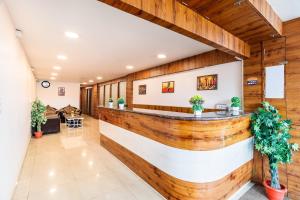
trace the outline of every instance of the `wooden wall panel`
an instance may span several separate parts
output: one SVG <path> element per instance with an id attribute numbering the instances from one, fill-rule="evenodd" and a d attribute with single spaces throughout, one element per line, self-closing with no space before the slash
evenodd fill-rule
<path id="1" fill-rule="evenodd" d="M 284 118 L 292 119 L 294 128 L 291 132 L 293 137 L 292 140 L 300 144 L 300 93 L 297 91 L 300 91 L 300 18 L 284 23 L 283 30 L 284 37 L 276 39 L 265 41 L 257 45 L 253 46 L 250 59 L 246 60 L 244 66 L 244 80 L 250 76 L 257 76 L 260 81 L 256 87 L 244 85 L 245 110 L 254 111 L 256 106 L 262 100 L 266 100 L 277 107 Z M 287 62 L 285 69 L 285 99 L 264 99 L 264 68 L 270 66 L 277 65 L 286 61 Z M 300 199 L 300 152 L 296 152 L 294 156 L 294 162 L 289 165 L 280 165 L 280 181 L 288 187 L 288 195 L 291 200 L 296 200 Z M 254 155 L 254 167 L 253 180 L 261 183 L 263 179 L 269 177 L 267 158 L 263 158 L 256 152 Z M 261 47 L 261 51 L 259 51 L 259 46 Z"/>
<path id="2" fill-rule="evenodd" d="M 257 43 L 259 44 L 253 45 L 251 47 L 251 57 L 248 59 L 244 61 L 244 108 L 246 112 L 253 112 L 256 108 L 260 106 L 260 104 L 262 101 L 262 96 L 263 88 L 262 90 L 263 85 L 262 80 L 262 50 L 261 43 Z M 257 78 L 258 82 L 257 85 L 247 85 L 247 79 Z"/>
<path id="3" fill-rule="evenodd" d="M 143 179 L 166 198 L 166 199 L 171 200 L 223 200 L 227 199 L 242 186 L 246 183 L 251 179 L 252 165 L 252 161 L 248 162 L 228 175 L 221 179 L 213 182 L 198 184 L 200 183 L 187 182 L 176 178 L 165 173 L 130 151 L 112 140 L 101 134 L 100 139 L 101 145 L 113 154 L 126 165 L 134 172 Z"/>
<path id="4" fill-rule="evenodd" d="M 250 49 L 249 45 L 237 37 L 210 21 L 191 9 L 185 6 L 176 0 L 102 0 L 98 0 L 102 2 L 149 21 L 194 39 L 228 53 L 235 56 L 246 58 L 250 56 Z"/>
<path id="5" fill-rule="evenodd" d="M 300 18 L 290 21 L 284 24 L 284 34 L 286 37 L 286 56 L 288 63 L 286 66 L 286 89 L 287 111 L 287 117 L 293 120 L 294 125 L 294 129 L 292 132 L 293 137 L 293 141 L 300 144 L 300 100 L 300 59 Z M 287 166 L 288 180 L 289 197 L 293 200 L 300 199 L 300 152 L 296 152 L 294 158 L 294 162 L 290 165 Z"/>
<path id="6" fill-rule="evenodd" d="M 99 90 L 98 90 L 99 88 L 97 84 L 95 84 L 94 86 L 93 84 L 92 93 L 91 108 L 91 116 L 97 119 L 100 117 L 98 117 L 98 113 L 99 97 Z"/>
<path id="7" fill-rule="evenodd" d="M 214 51 L 207 52 L 194 56 L 183 59 L 166 64 L 148 69 L 134 73 L 134 80 L 137 80 L 149 78 L 176 73 L 205 67 L 221 64 L 232 62 L 236 61 L 236 59 L 232 56 L 221 51 L 217 50 L 212 50 Z"/>
<path id="8" fill-rule="evenodd" d="M 133 106 L 133 84 L 134 76 L 133 74 L 129 74 L 127 77 L 126 90 L 126 100 L 128 108 L 132 108 Z"/>
<path id="9" fill-rule="evenodd" d="M 80 90 L 80 108 L 83 114 L 86 114 L 87 113 L 86 106 L 87 101 L 86 103 L 86 101 L 87 95 L 85 87 L 81 87 Z"/>

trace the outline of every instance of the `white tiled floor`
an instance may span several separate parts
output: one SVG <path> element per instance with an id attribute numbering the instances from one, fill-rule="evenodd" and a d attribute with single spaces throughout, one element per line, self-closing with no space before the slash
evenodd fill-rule
<path id="1" fill-rule="evenodd" d="M 61 134 L 56 134 L 46 135 L 39 139 L 32 139 L 28 150 L 14 195 L 13 200 L 46 200 L 50 199 L 61 200 L 136 200 L 158 200 L 165 199 L 112 155 L 100 146 L 98 130 L 98 121 L 89 117 L 85 116 L 84 128 L 72 129 L 67 129 L 63 124 Z"/>

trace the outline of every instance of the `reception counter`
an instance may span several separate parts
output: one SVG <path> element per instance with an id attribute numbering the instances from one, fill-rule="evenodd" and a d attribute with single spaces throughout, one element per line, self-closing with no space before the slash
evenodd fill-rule
<path id="1" fill-rule="evenodd" d="M 100 139 L 101 145 L 113 154 L 133 171 L 147 182 L 167 199 L 181 200 L 222 199 L 233 199 L 238 196 L 236 192 L 247 187 L 252 175 L 253 141 L 249 128 L 250 122 L 250 118 L 249 114 L 240 113 L 240 116 L 233 116 L 228 112 L 203 113 L 201 117 L 196 117 L 192 114 L 153 110 L 139 109 L 129 109 L 121 110 L 114 108 L 99 107 L 99 121 Z"/>

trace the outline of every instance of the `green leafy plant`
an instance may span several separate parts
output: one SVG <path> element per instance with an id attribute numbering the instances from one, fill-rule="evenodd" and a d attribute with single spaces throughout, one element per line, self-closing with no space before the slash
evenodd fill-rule
<path id="1" fill-rule="evenodd" d="M 189 101 L 192 106 L 193 111 L 203 111 L 204 109 L 203 105 L 204 101 L 202 97 L 203 96 L 198 95 L 194 95 L 196 96 L 191 97 Z"/>
<path id="2" fill-rule="evenodd" d="M 232 97 L 231 100 L 231 107 L 241 107 L 241 101 L 239 97 Z"/>
<path id="3" fill-rule="evenodd" d="M 44 105 L 41 101 L 37 99 L 37 100 L 34 101 L 32 105 L 31 116 L 31 123 L 32 127 L 36 127 L 38 132 L 42 131 L 41 130 L 41 125 L 46 123 L 47 120 L 45 116 L 46 107 Z"/>
<path id="4" fill-rule="evenodd" d="M 269 160 L 269 164 L 271 177 L 271 187 L 275 189 L 282 189 L 279 182 L 278 169 L 278 163 L 292 163 L 292 152 L 298 150 L 298 144 L 290 143 L 289 141 L 291 137 L 289 133 L 292 125 L 292 121 L 287 119 L 288 120 L 283 120 L 277 109 L 271 105 L 267 102 L 262 102 L 262 108 L 258 108 L 256 112 L 251 116 L 251 131 L 254 136 L 255 148 L 263 155 L 267 156 Z"/>
<path id="5" fill-rule="evenodd" d="M 113 103 L 113 99 L 111 98 L 110 97 L 108 102 Z"/>
<path id="6" fill-rule="evenodd" d="M 120 97 L 122 98 L 120 98 L 117 100 L 118 104 L 125 104 L 125 102 L 124 98 Z"/>

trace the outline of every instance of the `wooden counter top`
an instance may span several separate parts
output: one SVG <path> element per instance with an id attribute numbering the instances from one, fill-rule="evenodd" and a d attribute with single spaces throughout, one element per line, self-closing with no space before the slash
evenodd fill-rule
<path id="1" fill-rule="evenodd" d="M 147 111 L 144 109 L 133 109 L 121 110 L 113 108 L 99 107 L 99 119 L 135 133 L 172 147 L 189 150 L 196 150 L 200 151 L 207 150 L 219 149 L 241 141 L 251 137 L 252 136 L 249 129 L 250 125 L 250 117 L 247 113 L 239 116 L 219 115 L 212 113 L 203 113 L 203 117 L 197 118 L 192 114 L 179 113 L 163 111 Z"/>
<path id="2" fill-rule="evenodd" d="M 137 108 L 127 109 L 129 108 L 121 109 L 116 108 L 118 107 L 111 108 L 102 106 L 98 106 L 98 108 L 107 109 L 117 110 L 123 112 L 128 112 L 153 116 L 155 116 L 170 119 L 184 120 L 197 121 L 201 121 L 222 120 L 229 120 L 227 119 L 237 118 L 250 115 L 250 113 L 246 113 L 242 112 L 241 111 L 239 115 L 234 115 L 233 116 L 231 112 L 224 111 L 214 112 L 203 112 L 201 116 L 197 117 L 194 116 L 196 115 L 189 113 L 177 112 L 158 110 L 154 110 Z"/>

